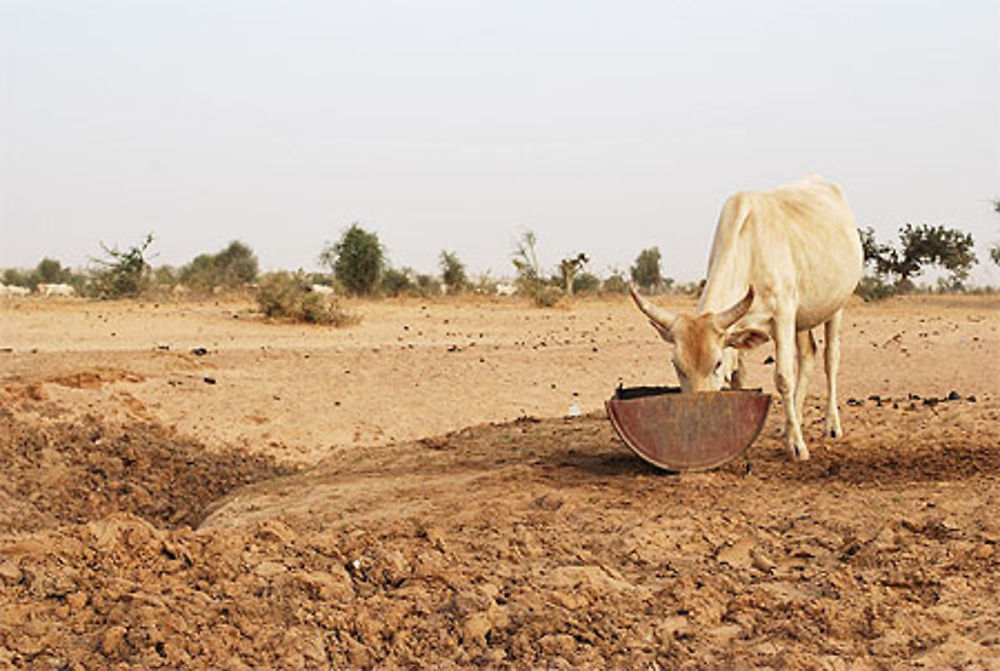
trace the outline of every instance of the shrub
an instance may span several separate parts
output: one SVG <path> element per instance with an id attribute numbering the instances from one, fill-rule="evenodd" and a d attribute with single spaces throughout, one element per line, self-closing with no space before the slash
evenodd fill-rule
<path id="1" fill-rule="evenodd" d="M 261 279 L 255 295 L 260 310 L 267 318 L 336 326 L 344 326 L 357 323 L 360 319 L 344 311 L 334 297 L 311 291 L 307 276 L 300 272 L 290 273 L 284 270 L 265 274 Z"/>
<path id="2" fill-rule="evenodd" d="M 603 282 L 601 289 L 603 293 L 618 294 L 624 294 L 628 292 L 628 284 L 621 272 L 615 271 Z"/>
<path id="3" fill-rule="evenodd" d="M 891 284 L 887 283 L 882 276 L 864 275 L 854 291 L 859 296 L 866 302 L 877 302 L 888 298 L 896 294 L 895 287 Z"/>
<path id="4" fill-rule="evenodd" d="M 576 276 L 573 281 L 573 289 L 575 294 L 594 294 L 598 292 L 601 286 L 599 278 L 588 272 L 583 272 Z"/>
<path id="5" fill-rule="evenodd" d="M 402 295 L 408 294 L 414 286 L 405 270 L 399 270 L 392 268 L 387 268 L 383 273 L 381 281 L 381 287 L 383 292 L 388 296 L 394 297 Z"/>

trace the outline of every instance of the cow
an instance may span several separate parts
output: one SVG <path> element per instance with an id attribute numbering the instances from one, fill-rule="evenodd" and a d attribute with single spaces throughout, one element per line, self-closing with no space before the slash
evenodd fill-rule
<path id="1" fill-rule="evenodd" d="M 41 283 L 37 285 L 37 290 L 39 294 L 46 297 L 53 296 L 75 296 L 75 290 L 71 285 L 63 283 Z"/>
<path id="2" fill-rule="evenodd" d="M 785 444 L 793 459 L 805 461 L 810 456 L 801 431 L 802 410 L 817 347 L 812 330 L 823 324 L 825 347 L 824 357 L 827 382 L 826 433 L 834 439 L 843 435 L 836 399 L 836 381 L 840 357 L 840 333 L 843 311 L 861 276 L 863 260 L 860 238 L 849 204 L 840 186 L 815 176 L 767 191 L 736 193 L 727 199 L 720 214 L 710 254 L 705 286 L 693 314 L 674 314 L 651 303 L 630 286 L 632 298 L 664 340 L 674 344 L 673 363 L 683 392 L 720 390 L 725 383 L 737 390 L 745 383 L 744 354 L 773 338 L 775 345 L 775 384 L 785 410 Z"/>
<path id="3" fill-rule="evenodd" d="M 0 297 L 4 297 L 11 298 L 17 296 L 27 296 L 31 291 L 26 287 L 14 285 L 8 285 L 0 284 Z"/>
<path id="4" fill-rule="evenodd" d="M 333 287 L 327 285 L 319 284 L 311 284 L 308 290 L 313 293 L 324 296 L 333 295 L 334 291 Z"/>

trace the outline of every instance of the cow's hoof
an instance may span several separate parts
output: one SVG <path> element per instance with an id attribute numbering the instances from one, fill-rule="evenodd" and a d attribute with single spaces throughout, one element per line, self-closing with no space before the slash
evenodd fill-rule
<path id="1" fill-rule="evenodd" d="M 810 457 L 810 453 L 807 447 L 803 444 L 789 446 L 791 455 L 795 461 L 803 462 L 808 460 Z"/>
<path id="2" fill-rule="evenodd" d="M 838 422 L 837 424 L 828 422 L 826 426 L 826 432 L 828 436 L 832 439 L 840 439 L 843 435 L 843 431 Z"/>

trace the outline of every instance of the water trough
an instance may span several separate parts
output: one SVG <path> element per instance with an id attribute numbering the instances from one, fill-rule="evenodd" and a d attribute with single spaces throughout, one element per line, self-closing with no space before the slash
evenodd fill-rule
<path id="1" fill-rule="evenodd" d="M 606 401 L 607 414 L 619 436 L 639 457 L 660 468 L 676 472 L 710 470 L 743 455 L 761 432 L 772 398 L 760 390 L 734 390 L 682 394 L 679 387 L 619 387 L 611 398 Z"/>

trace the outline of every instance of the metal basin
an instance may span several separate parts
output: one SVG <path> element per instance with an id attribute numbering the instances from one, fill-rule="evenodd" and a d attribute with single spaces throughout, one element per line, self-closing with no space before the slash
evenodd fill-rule
<path id="1" fill-rule="evenodd" d="M 771 397 L 760 390 L 740 390 L 681 394 L 679 387 L 619 387 L 614 396 L 605 402 L 608 416 L 619 436 L 641 458 L 660 468 L 676 472 L 706 470 L 717 467 L 743 454 L 758 436 L 770 407 Z"/>

